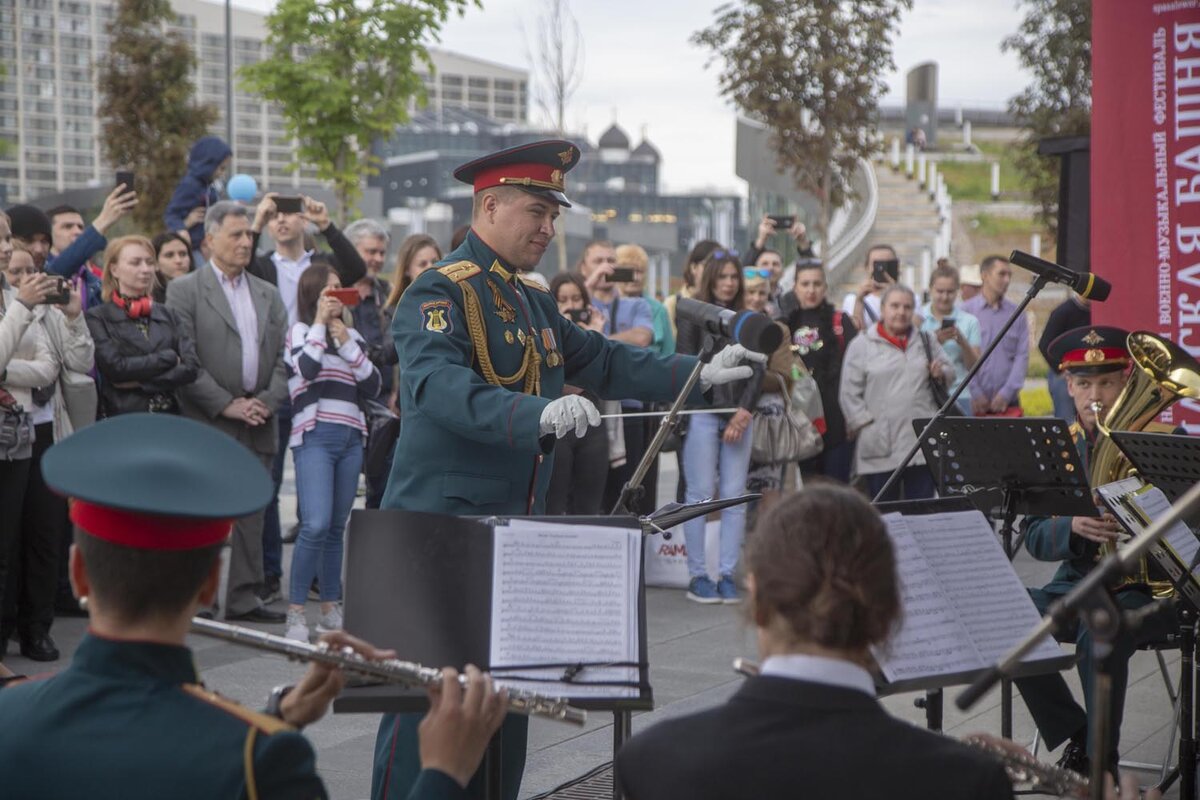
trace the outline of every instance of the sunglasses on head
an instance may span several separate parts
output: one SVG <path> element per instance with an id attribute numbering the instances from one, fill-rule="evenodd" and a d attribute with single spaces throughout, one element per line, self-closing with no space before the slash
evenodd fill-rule
<path id="1" fill-rule="evenodd" d="M 744 277 L 748 279 L 757 278 L 769 278 L 771 275 L 771 270 L 767 268 L 749 267 L 744 267 L 743 270 Z"/>
<path id="2" fill-rule="evenodd" d="M 738 251 L 732 249 L 728 250 L 718 249 L 711 252 L 710 259 L 714 260 L 737 259 L 741 256 Z"/>

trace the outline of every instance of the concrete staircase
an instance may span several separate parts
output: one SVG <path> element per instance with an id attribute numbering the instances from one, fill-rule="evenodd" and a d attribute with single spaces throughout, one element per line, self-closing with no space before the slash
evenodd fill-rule
<path id="1" fill-rule="evenodd" d="M 915 178 L 908 180 L 902 171 L 894 172 L 887 163 L 872 163 L 878 185 L 878 207 L 874 225 L 867 240 L 871 243 L 885 243 L 895 247 L 901 263 L 901 282 L 912 284 L 921 282 L 920 268 L 923 250 L 930 249 L 931 253 L 940 227 L 940 222 L 937 207 L 927 193 L 921 190 Z M 861 263 L 844 276 L 843 292 L 852 290 L 863 277 Z M 926 287 L 913 285 L 919 296 Z"/>

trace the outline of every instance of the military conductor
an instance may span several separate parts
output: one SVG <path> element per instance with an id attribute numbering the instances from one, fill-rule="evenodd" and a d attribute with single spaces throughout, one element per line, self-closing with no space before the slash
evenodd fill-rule
<path id="1" fill-rule="evenodd" d="M 601 421 L 594 405 L 579 395 L 562 395 L 565 382 L 607 399 L 671 400 L 682 388 L 695 365 L 694 356 L 661 356 L 583 330 L 559 314 L 554 298 L 539 284 L 521 275 L 535 268 L 552 241 L 561 207 L 571 207 L 564 193 L 564 176 L 579 162 L 580 150 L 569 141 L 549 140 L 511 148 L 468 163 L 455 171 L 455 178 L 474 187 L 472 226 L 463 244 L 406 289 L 392 322 L 400 369 L 399 401 L 403 423 L 382 507 L 468 515 L 541 514 L 552 470 L 554 440 L 572 430 L 580 434 Z M 418 774 L 415 715 L 386 715 L 377 738 L 372 796 L 376 798 L 403 798 Z M 704 404 L 703 394 L 713 385 L 750 377 L 752 370 L 740 362 L 756 356 L 735 345 L 718 352 L 704 368 L 689 403 Z M 524 763 L 527 719 L 510 715 L 503 728 L 504 798 L 516 799 Z M 471 787 L 482 791 L 482 781 L 475 780 Z"/>

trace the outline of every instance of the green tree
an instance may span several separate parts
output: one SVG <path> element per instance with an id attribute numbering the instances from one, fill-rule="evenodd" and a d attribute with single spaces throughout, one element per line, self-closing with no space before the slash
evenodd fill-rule
<path id="1" fill-rule="evenodd" d="M 1059 178 L 1059 159 L 1037 155 L 1038 142 L 1045 137 L 1089 135 L 1091 120 L 1091 33 L 1092 17 L 1090 0 L 1023 0 L 1028 9 L 1018 32 L 1003 41 L 1002 50 L 1015 52 L 1023 66 L 1033 73 L 1033 82 L 1021 93 L 1010 100 L 1008 108 L 1024 131 L 1015 148 L 1014 161 L 1029 183 L 1033 198 L 1040 208 L 1038 217 L 1056 237 Z"/>
<path id="2" fill-rule="evenodd" d="M 414 97 L 424 102 L 424 91 L 418 68 L 433 69 L 424 42 L 437 36 L 452 10 L 462 14 L 471 0 L 281 0 L 267 19 L 269 56 L 261 62 L 243 67 L 240 73 L 245 87 L 280 107 L 287 133 L 299 142 L 292 167 L 314 166 L 320 179 L 332 181 L 343 216 L 361 197 L 363 178 L 378 172 L 370 144 L 377 138 L 390 136 L 396 127 L 408 120 L 408 104 Z"/>
<path id="3" fill-rule="evenodd" d="M 114 17 L 107 27 L 111 38 L 108 53 L 95 64 L 100 97 L 101 147 L 107 163 L 136 171 L 139 202 L 131 215 L 139 230 L 152 232 L 163 228 L 162 214 L 177 183 L 185 170 L 190 144 L 206 134 L 219 115 L 213 106 L 196 102 L 192 74 L 197 60 L 189 42 L 177 32 L 167 32 L 165 26 L 178 20 L 168 0 L 119 0 Z"/>
<path id="4" fill-rule="evenodd" d="M 884 75 L 894 67 L 891 40 L 903 11 L 911 8 L 912 0 L 743 0 L 718 7 L 713 25 L 693 35 L 692 42 L 708 48 L 723 64 L 719 79 L 720 91 L 742 112 L 765 123 L 781 170 L 792 175 L 797 187 L 817 197 L 821 204 L 820 239 L 826 239 L 832 210 L 852 194 L 850 179 L 859 159 L 875 150 L 873 133 L 878 102 L 886 90 Z"/>

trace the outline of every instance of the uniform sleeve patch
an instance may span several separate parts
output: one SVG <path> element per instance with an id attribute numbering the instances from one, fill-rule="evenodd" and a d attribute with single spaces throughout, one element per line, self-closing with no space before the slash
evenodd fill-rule
<path id="1" fill-rule="evenodd" d="M 453 331 L 452 312 L 452 303 L 448 300 L 433 300 L 420 305 L 421 325 L 424 330 L 435 333 L 448 334 Z"/>

